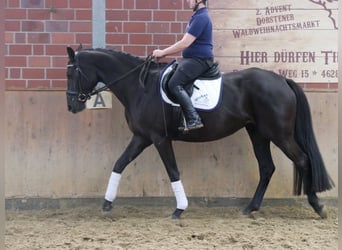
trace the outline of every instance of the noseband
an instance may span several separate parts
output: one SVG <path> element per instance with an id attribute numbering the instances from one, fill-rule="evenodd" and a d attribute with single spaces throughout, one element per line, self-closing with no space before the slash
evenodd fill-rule
<path id="1" fill-rule="evenodd" d="M 75 69 L 78 73 L 77 78 L 78 90 L 80 91 L 67 90 L 66 92 L 68 96 L 77 96 L 77 100 L 80 102 L 84 103 L 94 95 L 95 95 L 107 89 L 112 85 L 128 76 L 133 72 L 142 67 L 142 69 L 139 75 L 139 79 L 141 84 L 143 85 L 146 79 L 150 65 L 153 59 L 152 55 L 149 55 L 145 60 L 144 62 L 138 65 L 120 77 L 113 81 L 107 84 L 103 87 L 97 89 L 93 89 L 91 92 L 87 93 L 83 92 L 81 82 L 81 77 L 79 76 L 83 76 L 85 79 L 89 80 L 89 79 L 86 75 L 81 69 L 78 62 L 76 64 L 68 64 L 67 67 L 76 67 L 76 69 Z"/>
<path id="2" fill-rule="evenodd" d="M 80 75 L 84 76 L 87 80 L 88 78 L 78 65 L 78 62 L 75 66 L 75 64 L 68 64 L 67 67 L 76 67 L 76 69 L 75 69 L 78 75 L 77 74 L 77 79 L 78 91 L 76 90 L 69 90 L 69 88 L 66 92 L 68 96 L 76 96 L 78 101 L 84 103 L 89 99 L 91 98 L 91 97 L 90 93 L 86 94 L 83 92 L 81 83 L 81 79 Z"/>

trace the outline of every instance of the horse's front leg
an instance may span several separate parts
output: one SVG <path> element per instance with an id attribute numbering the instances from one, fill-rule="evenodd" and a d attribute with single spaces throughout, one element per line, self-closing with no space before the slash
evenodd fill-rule
<path id="1" fill-rule="evenodd" d="M 179 219 L 184 210 L 188 207 L 188 202 L 182 183 L 180 179 L 180 175 L 175 158 L 174 151 L 172 145 L 172 141 L 166 138 L 163 138 L 154 143 L 154 144 L 163 162 L 170 180 L 172 189 L 176 198 L 177 205 L 176 209 L 172 215 L 172 219 Z"/>
<path id="2" fill-rule="evenodd" d="M 152 142 L 143 138 L 139 136 L 134 135 L 129 144 L 125 150 L 119 158 L 115 164 L 108 183 L 107 188 L 105 195 L 105 199 L 102 208 L 103 212 L 109 212 L 112 208 L 112 203 L 116 197 L 118 188 L 122 173 L 128 164 L 136 158 L 144 149 L 152 144 Z"/>

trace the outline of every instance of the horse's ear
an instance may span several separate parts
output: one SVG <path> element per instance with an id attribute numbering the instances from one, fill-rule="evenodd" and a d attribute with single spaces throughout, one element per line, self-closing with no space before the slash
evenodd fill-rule
<path id="1" fill-rule="evenodd" d="M 82 48 L 82 44 L 80 42 L 78 49 L 75 51 L 80 51 Z"/>
<path id="2" fill-rule="evenodd" d="M 70 60 L 74 60 L 75 56 L 75 52 L 74 51 L 71 47 L 67 47 L 67 52 Z"/>

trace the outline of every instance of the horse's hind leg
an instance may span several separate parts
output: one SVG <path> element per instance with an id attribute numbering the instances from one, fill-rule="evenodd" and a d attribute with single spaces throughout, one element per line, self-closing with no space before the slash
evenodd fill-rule
<path id="1" fill-rule="evenodd" d="M 298 190 L 295 190 L 295 194 L 299 195 L 301 192 L 301 184 L 303 181 L 305 195 L 307 194 L 308 201 L 316 213 L 320 215 L 322 218 L 326 218 L 327 214 L 324 206 L 319 203 L 319 199 L 314 191 L 311 190 L 312 185 L 312 181 L 310 165 L 307 155 L 303 151 L 296 142 L 293 137 L 292 137 L 287 140 L 283 140 L 280 142 L 275 141 L 274 143 L 283 151 L 288 158 L 292 160 L 296 169 L 295 170 L 301 176 L 297 184 L 296 182 L 294 187 Z"/>
<path id="2" fill-rule="evenodd" d="M 270 141 L 262 136 L 260 134 L 253 125 L 248 125 L 246 128 L 252 142 L 253 147 L 255 155 L 257 159 L 259 166 L 260 179 L 257 188 L 253 197 L 251 201 L 242 213 L 246 214 L 250 214 L 251 212 L 259 210 L 265 193 L 271 178 L 275 170 L 275 167 L 272 158 L 270 148 Z"/>

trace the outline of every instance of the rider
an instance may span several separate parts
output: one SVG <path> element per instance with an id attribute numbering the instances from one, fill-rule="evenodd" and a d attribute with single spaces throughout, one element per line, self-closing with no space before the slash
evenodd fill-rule
<path id="1" fill-rule="evenodd" d="M 158 49 L 154 50 L 152 55 L 157 58 L 164 57 L 182 51 L 182 59 L 179 63 L 175 72 L 169 81 L 169 88 L 172 95 L 180 105 L 186 121 L 185 129 L 191 130 L 200 128 L 204 126 L 199 115 L 193 106 L 190 98 L 184 87 L 192 82 L 199 76 L 210 68 L 213 64 L 212 23 L 206 5 L 206 0 L 187 0 L 190 8 L 192 8 L 194 13 L 189 21 L 184 35 L 182 39 L 174 44 L 162 50 Z"/>

